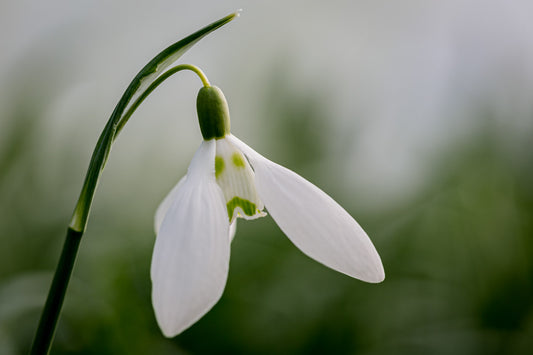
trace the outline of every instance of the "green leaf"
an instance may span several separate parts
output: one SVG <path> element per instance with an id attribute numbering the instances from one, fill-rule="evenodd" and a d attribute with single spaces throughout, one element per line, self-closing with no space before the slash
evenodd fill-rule
<path id="1" fill-rule="evenodd" d="M 240 14 L 235 12 L 205 27 L 168 47 L 152 59 L 136 76 L 132 81 L 117 106 L 121 116 L 129 102 L 137 94 L 141 95 L 165 70 L 185 53 L 189 49 L 201 39 L 208 34 L 221 27 L 232 20 Z"/>

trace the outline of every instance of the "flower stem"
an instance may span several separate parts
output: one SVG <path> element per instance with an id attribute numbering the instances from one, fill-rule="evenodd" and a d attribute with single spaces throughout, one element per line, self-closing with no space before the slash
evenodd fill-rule
<path id="1" fill-rule="evenodd" d="M 201 70 L 191 65 L 184 65 L 175 67 L 167 71 L 166 69 L 197 42 L 208 34 L 228 23 L 238 16 L 238 11 L 210 24 L 168 47 L 161 52 L 142 68 L 129 85 L 114 110 L 99 138 L 93 153 L 81 192 L 68 228 L 62 251 L 30 351 L 31 355 L 47 355 L 50 349 L 68 284 L 74 265 L 80 242 L 86 227 L 95 191 L 100 177 L 105 165 L 113 143 L 116 137 L 129 118 L 144 99 L 164 80 L 177 71 L 187 69 L 194 71 L 200 78 L 205 86 L 209 87 L 209 82 Z M 137 98 L 126 111 L 128 105 L 136 96 Z"/>
<path id="2" fill-rule="evenodd" d="M 180 70 L 190 70 L 196 73 L 200 78 L 205 88 L 206 87 L 210 87 L 210 84 L 207 78 L 200 68 L 190 64 L 183 64 L 174 68 L 182 67 L 180 69 L 176 70 L 176 72 Z"/>
<path id="3" fill-rule="evenodd" d="M 117 125 L 115 134 L 113 140 L 117 137 L 133 113 L 137 108 L 151 92 L 157 88 L 161 83 L 174 74 L 180 71 L 185 70 L 190 70 L 197 74 L 201 80 L 204 87 L 210 87 L 210 84 L 206 76 L 201 69 L 193 65 L 189 64 L 182 64 L 171 68 L 162 74 L 150 84 L 142 94 L 138 96 L 136 100 L 130 105 L 127 111 L 123 115 Z"/>
<path id="4" fill-rule="evenodd" d="M 66 290 L 72 271 L 83 232 L 79 232 L 72 229 L 68 228 L 66 237 L 58 264 L 39 323 L 37 331 L 31 348 L 30 355 L 36 355 L 47 354 L 53 339 L 56 326 L 65 295 Z"/>

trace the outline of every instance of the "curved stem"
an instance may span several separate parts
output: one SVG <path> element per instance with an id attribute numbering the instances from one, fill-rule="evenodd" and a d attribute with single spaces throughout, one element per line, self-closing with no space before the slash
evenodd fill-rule
<path id="1" fill-rule="evenodd" d="M 146 92 L 145 88 L 149 86 L 160 77 L 165 74 L 165 70 L 191 47 L 206 35 L 226 24 L 238 16 L 238 12 L 229 15 L 207 26 L 187 37 L 175 43 L 164 50 L 155 57 L 137 74 L 128 87 L 115 108 L 100 137 L 93 153 L 83 186 L 69 226 L 76 231 L 81 231 L 85 230 L 91 206 L 98 180 L 107 160 L 113 142 L 117 134 L 117 128 L 128 105 L 137 92 Z M 195 69 L 189 68 L 198 74 L 204 83 L 208 83 L 207 79 L 199 69 Z"/>
<path id="2" fill-rule="evenodd" d="M 181 70 L 190 70 L 197 74 L 200 78 L 205 88 L 206 87 L 210 87 L 210 84 L 207 78 L 201 69 L 193 65 L 189 64 L 182 64 L 171 69 L 178 69 L 174 72 L 177 72 Z"/>
<path id="3" fill-rule="evenodd" d="M 209 86 L 209 82 L 201 70 L 191 65 L 178 66 L 166 71 L 167 67 L 175 61 L 203 37 L 234 19 L 239 13 L 233 13 L 207 26 L 166 48 L 141 69 L 129 85 L 114 110 L 99 138 L 90 161 L 88 171 L 69 226 L 62 251 L 38 326 L 30 352 L 33 355 L 47 355 L 50 349 L 68 284 L 75 262 L 79 245 L 86 227 L 95 191 L 100 177 L 110 152 L 112 143 L 135 110 L 150 93 L 167 78 L 175 72 L 185 69 L 193 70 L 200 78 L 205 86 Z M 123 116 L 123 114 L 131 100 L 139 91 L 141 93 Z M 145 91 L 143 86 L 148 86 Z"/>
<path id="4" fill-rule="evenodd" d="M 201 69 L 193 65 L 189 64 L 183 64 L 176 66 L 169 69 L 164 73 L 159 76 L 131 105 L 118 123 L 116 129 L 115 136 L 114 134 L 113 140 L 115 140 L 131 116 L 148 95 L 160 85 L 164 81 L 171 76 L 176 73 L 183 70 L 190 70 L 197 74 L 203 83 L 204 87 L 209 87 L 211 86 L 206 76 Z"/>

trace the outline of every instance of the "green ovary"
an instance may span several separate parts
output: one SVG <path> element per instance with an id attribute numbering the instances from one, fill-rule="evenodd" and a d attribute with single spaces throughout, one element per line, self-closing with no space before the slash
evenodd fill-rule
<path id="1" fill-rule="evenodd" d="M 234 197 L 228 202 L 227 203 L 227 209 L 230 221 L 232 220 L 235 208 L 239 207 L 242 209 L 243 213 L 247 215 L 248 216 L 252 216 L 256 213 L 257 209 L 255 204 L 247 200 L 243 199 L 239 197 Z"/>

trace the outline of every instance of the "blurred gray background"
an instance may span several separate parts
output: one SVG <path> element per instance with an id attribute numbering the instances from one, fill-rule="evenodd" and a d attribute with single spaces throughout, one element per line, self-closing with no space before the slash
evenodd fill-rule
<path id="1" fill-rule="evenodd" d="M 137 111 L 117 141 L 96 194 L 88 229 L 82 244 L 53 347 L 53 354 L 262 354 L 528 354 L 533 344 L 533 99 L 533 3 L 529 1 L 302 1 L 22 1 L 0 1 L 0 304 L 0 354 L 24 354 L 29 348 L 94 144 L 113 109 L 132 77 L 161 49 L 219 18 L 242 7 L 241 17 L 201 41 L 178 62 L 199 65 L 213 84 L 223 88 L 232 113 L 232 132 L 267 157 L 294 170 L 322 188 L 348 210 L 367 231 L 381 255 L 388 278 L 381 285 L 366 284 L 330 270 L 308 258 L 292 245 L 269 217 L 241 224 L 233 244 L 229 280 L 223 297 L 210 313 L 176 339 L 165 339 L 158 329 L 151 309 L 149 268 L 154 239 L 153 214 L 160 201 L 183 174 L 201 139 L 195 112 L 195 99 L 201 83 L 192 73 L 181 73 L 164 83 Z"/>

